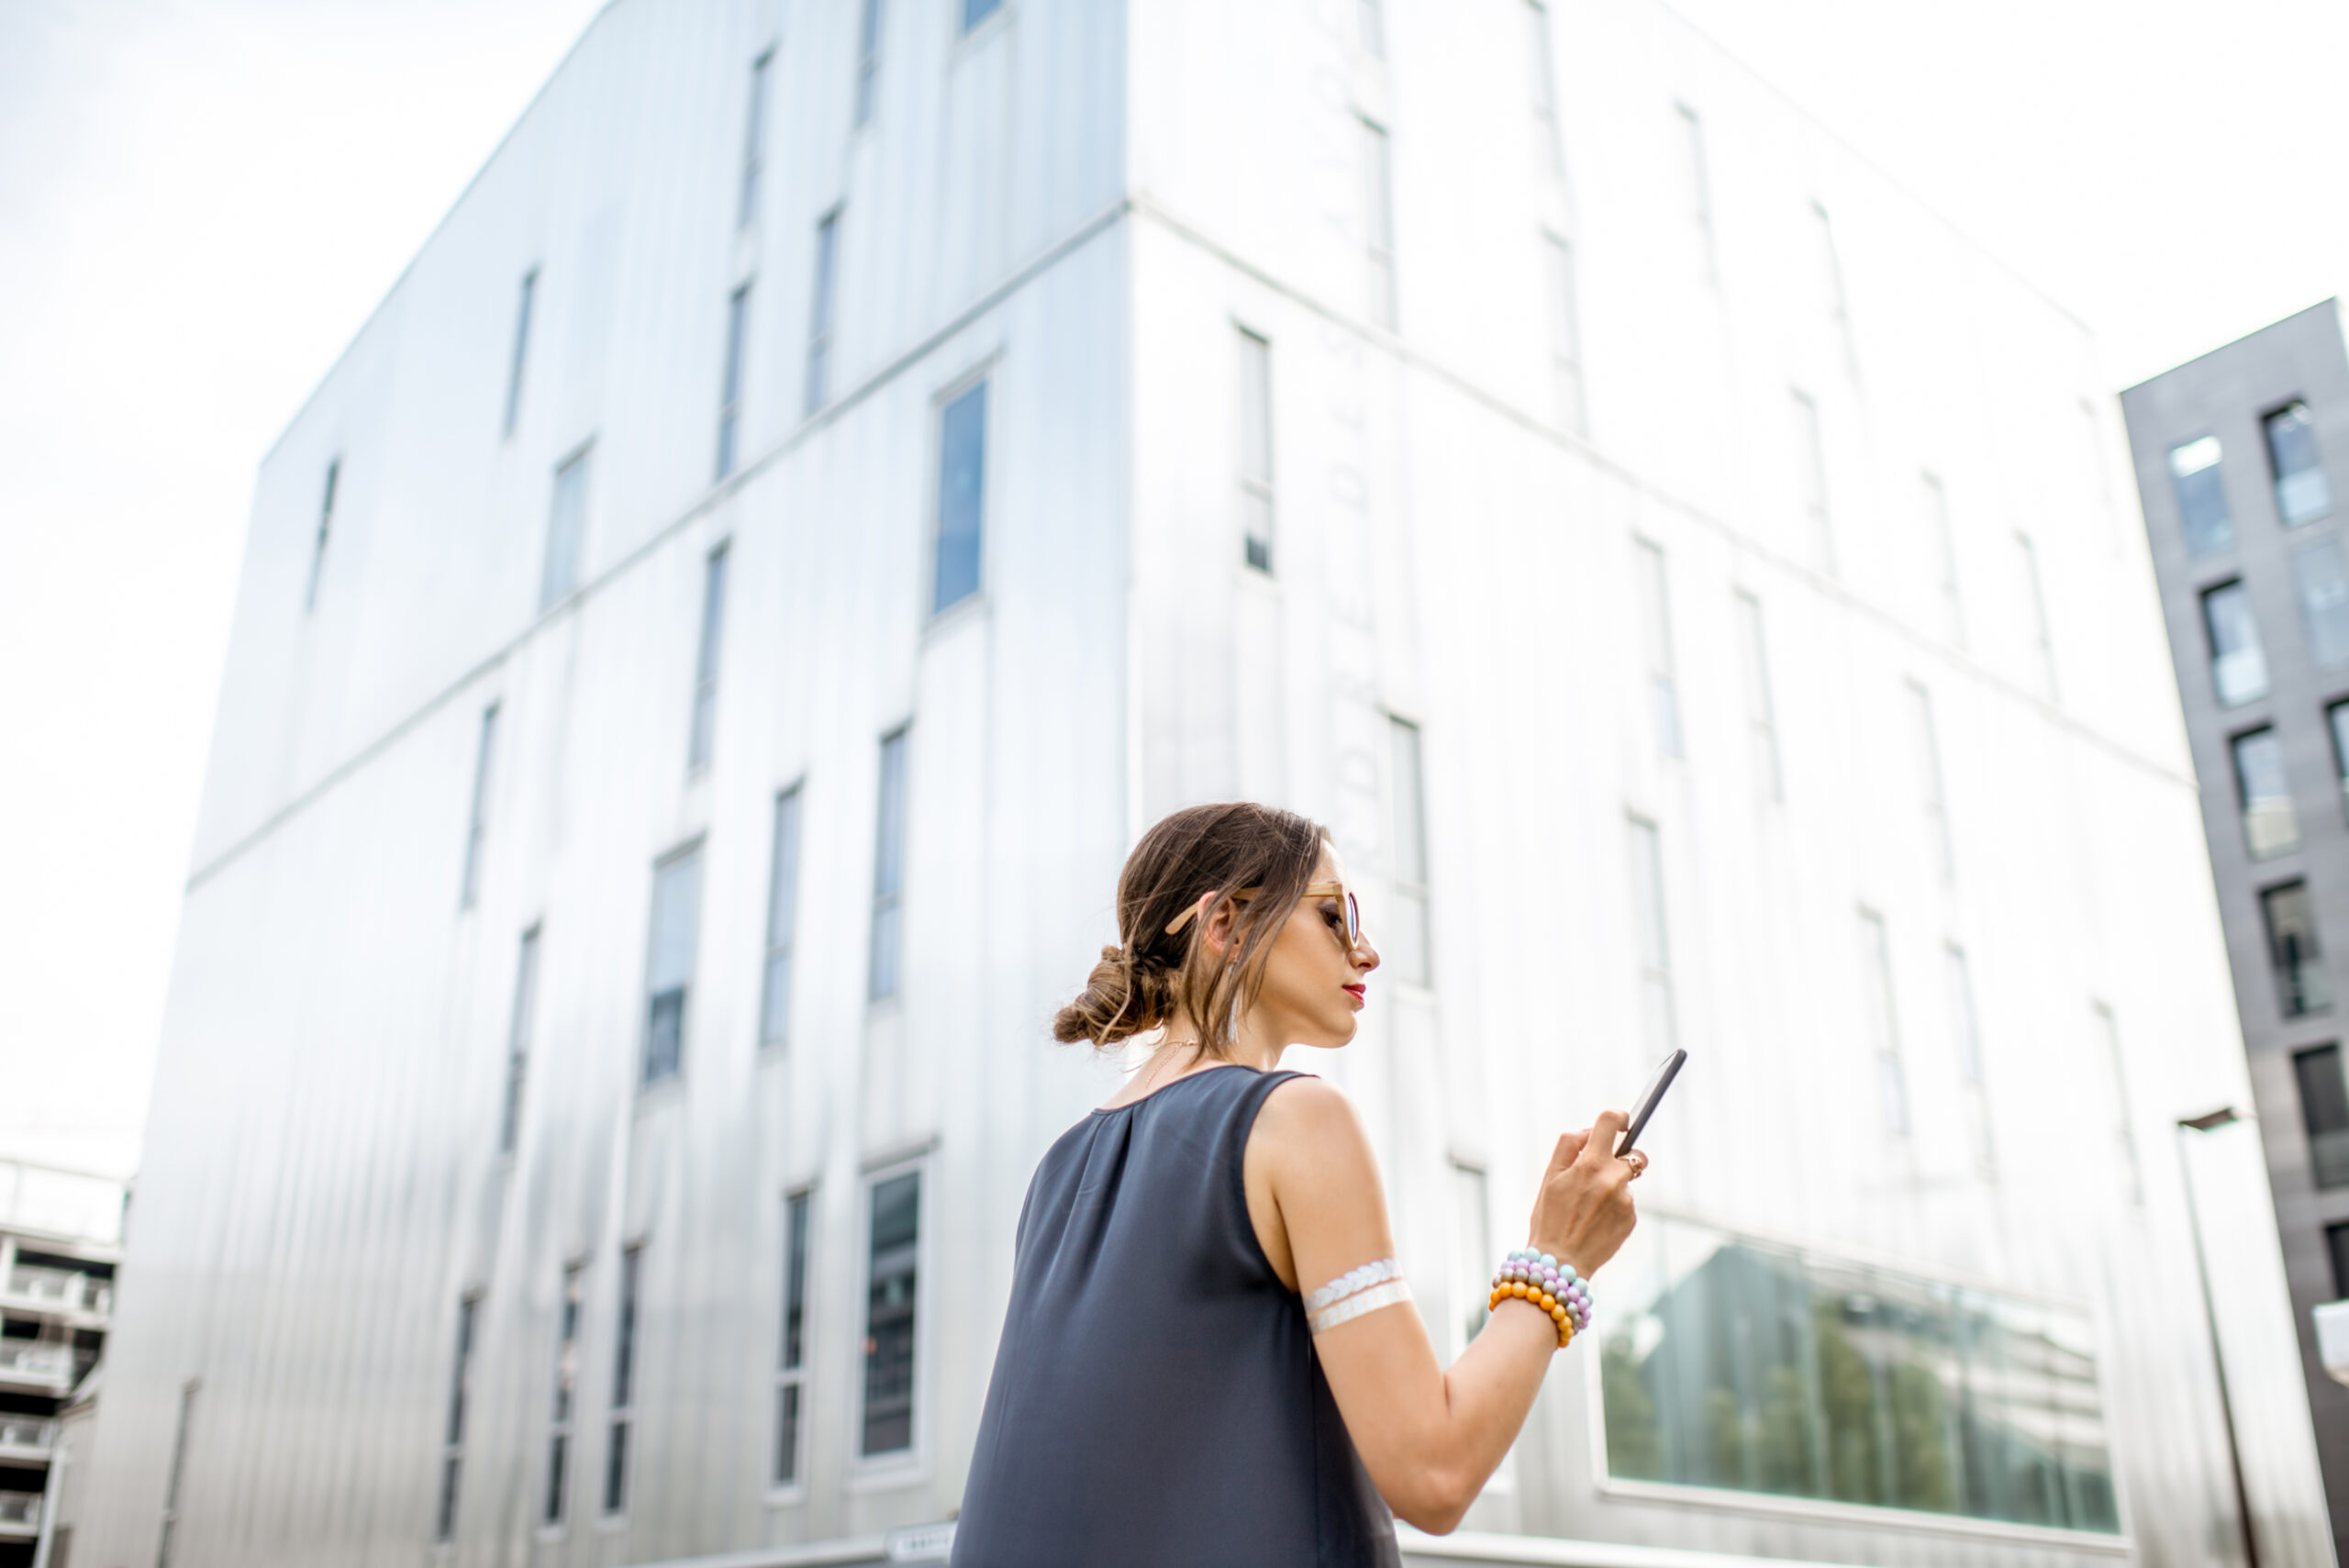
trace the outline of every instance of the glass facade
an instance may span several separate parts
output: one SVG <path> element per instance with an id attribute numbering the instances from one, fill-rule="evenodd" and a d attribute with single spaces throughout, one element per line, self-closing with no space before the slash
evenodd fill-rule
<path id="1" fill-rule="evenodd" d="M 2321 952 L 2314 913 L 2306 884 L 2297 880 L 2264 890 L 2259 895 L 2280 1015 L 2288 1018 L 2330 1011 L 2333 1002 Z"/>
<path id="2" fill-rule="evenodd" d="M 2298 400 L 2264 417 L 2263 431 L 2273 473 L 2277 514 L 2287 527 L 2297 526 L 2328 515 L 2332 506 L 2328 480 L 2317 450 L 2312 417 L 2306 404 Z"/>
<path id="3" fill-rule="evenodd" d="M 2087 1314 L 1750 1240 L 1674 1217 L 1649 1214 L 1611 1267 L 1601 1373 L 1607 1471 L 1612 1478 L 1695 1485 L 2114 1534 L 2120 1529 Z"/>
<path id="4" fill-rule="evenodd" d="M 2329 1044 L 2295 1052 L 2293 1061 L 2303 1123 L 2309 1143 L 2314 1182 L 2320 1189 L 2349 1185 L 2349 1081 L 2344 1079 L 2339 1046 Z"/>
<path id="5" fill-rule="evenodd" d="M 920 1172 L 912 1171 L 874 1183 L 871 1189 L 861 1453 L 870 1456 L 910 1449 L 914 1440 L 916 1287 L 918 1281 Z"/>
<path id="6" fill-rule="evenodd" d="M 962 30 L 967 33 L 1001 9 L 1005 0 L 962 0 Z"/>
<path id="7" fill-rule="evenodd" d="M 2233 737 L 2231 746 L 2241 806 L 2241 818 L 2248 853 L 2253 860 L 2267 859 L 2297 849 L 2300 840 L 2285 767 L 2281 742 L 2275 730 L 2266 727 Z"/>
<path id="8" fill-rule="evenodd" d="M 479 1296 L 470 1294 L 461 1298 L 434 1534 L 435 1541 L 447 1542 L 453 1534 L 461 1485 L 469 1373 L 473 1349 Z"/>
<path id="9" fill-rule="evenodd" d="M 2203 617 L 2210 649 L 2212 679 L 2216 698 L 2222 706 L 2239 706 L 2266 694 L 2268 678 L 2258 627 L 2243 583 L 2228 582 L 2205 591 L 2202 595 Z"/>
<path id="10" fill-rule="evenodd" d="M 2349 662 L 2349 577 L 2344 577 L 2339 541 L 2324 538 L 2293 550 L 2290 563 L 2310 658 L 2319 668 L 2334 668 Z"/>
<path id="11" fill-rule="evenodd" d="M 931 613 L 940 613 L 979 591 L 984 524 L 986 409 L 988 384 L 984 379 L 955 396 L 944 408 L 941 422 L 941 461 Z"/>
<path id="12" fill-rule="evenodd" d="M 674 1076 L 681 1070 L 688 997 L 696 960 L 702 854 L 697 845 L 668 858 L 656 868 L 652 893 L 646 984 L 647 1020 L 642 1065 L 642 1082 L 648 1084 Z"/>
<path id="13" fill-rule="evenodd" d="M 2170 450 L 2168 459 L 2174 493 L 2189 556 L 2201 557 L 2224 550 L 2233 544 L 2233 526 L 2223 486 L 2220 443 L 2215 436 L 2205 436 Z"/>

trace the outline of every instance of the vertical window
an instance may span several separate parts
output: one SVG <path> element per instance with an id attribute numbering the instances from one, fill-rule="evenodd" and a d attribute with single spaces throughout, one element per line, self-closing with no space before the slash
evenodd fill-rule
<path id="1" fill-rule="evenodd" d="M 1453 1318 L 1457 1337 L 1453 1343 L 1455 1352 L 1477 1336 L 1487 1316 L 1487 1296 L 1474 1284 L 1493 1264 L 1489 1230 L 1486 1173 L 1482 1168 L 1454 1160 L 1452 1166 L 1453 1210 L 1453 1253 L 1451 1277 L 1459 1294 Z"/>
<path id="2" fill-rule="evenodd" d="M 2293 1063 L 2305 1130 L 2308 1137 L 2315 1184 L 2321 1189 L 2349 1185 L 2349 1081 L 2345 1081 L 2339 1046 L 2329 1044 L 2294 1053 Z"/>
<path id="3" fill-rule="evenodd" d="M 1386 48 L 1382 0 L 1356 0 L 1357 36 L 1360 49 L 1371 58 L 1383 60 L 1386 56 Z"/>
<path id="4" fill-rule="evenodd" d="M 912 1448 L 915 1431 L 916 1295 L 919 1230 L 920 1173 L 918 1169 L 873 1183 L 869 1190 L 869 1238 L 861 1454 L 871 1457 Z"/>
<path id="5" fill-rule="evenodd" d="M 2232 581 L 2206 590 L 2201 595 L 2203 617 L 2210 647 L 2213 686 L 2217 699 L 2222 706 L 2238 706 L 2266 695 L 2268 684 L 2264 651 L 2247 593 L 2241 581 Z"/>
<path id="6" fill-rule="evenodd" d="M 2294 881 L 2263 890 L 2260 898 L 2280 1016 L 2288 1018 L 2329 1012 L 2333 1005 L 2330 981 L 2325 969 L 2312 905 L 2305 883 Z"/>
<path id="7" fill-rule="evenodd" d="M 715 704 L 722 645 L 725 601 L 729 550 L 722 543 L 706 558 L 705 590 L 689 734 L 688 771 L 699 771 L 709 762 L 714 735 Z"/>
<path id="8" fill-rule="evenodd" d="M 1867 1042 L 1876 1064 L 1881 1111 L 1887 1133 L 1895 1138 L 1906 1138 L 1910 1130 L 1904 1070 L 1899 1048 L 1887 934 L 1882 917 L 1864 907 L 1858 915 L 1863 994 L 1863 1021 Z"/>
<path id="9" fill-rule="evenodd" d="M 1421 986 L 1431 984 L 1430 944 L 1430 880 L 1426 843 L 1420 732 L 1417 725 L 1390 716 L 1389 726 L 1392 754 L 1395 860 L 1394 896 L 1395 940 L 1387 955 L 1398 980 Z"/>
<path id="10" fill-rule="evenodd" d="M 618 1514 L 626 1508 L 629 1448 L 632 1420 L 641 1253 L 640 1245 L 621 1251 L 611 1406 L 602 1507 L 606 1514 Z"/>
<path id="11" fill-rule="evenodd" d="M 1649 1052 L 1660 1055 L 1674 1049 L 1676 1034 L 1667 935 L 1667 920 L 1657 830 L 1655 825 L 1633 817 L 1628 823 L 1629 862 L 1632 895 L 1632 922 L 1640 984 L 1642 1029 Z"/>
<path id="12" fill-rule="evenodd" d="M 1002 8 L 1003 0 L 962 0 L 962 31 L 968 33 Z"/>
<path id="13" fill-rule="evenodd" d="M 1562 427 L 1577 434 L 1586 433 L 1587 419 L 1583 376 L 1575 253 L 1567 240 L 1551 233 L 1542 235 L 1542 255 L 1549 309 L 1552 365 L 1557 418 Z"/>
<path id="14" fill-rule="evenodd" d="M 456 1344 L 445 1434 L 434 1540 L 443 1543 L 452 1540 L 462 1473 L 467 1387 L 480 1296 L 470 1292 L 460 1300 Z"/>
<path id="15" fill-rule="evenodd" d="M 906 757 L 907 730 L 901 727 L 881 741 L 877 794 L 876 835 L 868 997 L 874 1002 L 895 998 L 898 989 L 901 933 L 900 908 L 904 870 L 906 819 Z"/>
<path id="16" fill-rule="evenodd" d="M 510 437 L 516 428 L 523 387 L 538 270 L 534 268 L 525 272 L 520 282 L 509 372 L 509 378 L 502 424 L 502 436 Z"/>
<path id="17" fill-rule="evenodd" d="M 1923 519 L 1926 532 L 1925 546 L 1934 576 L 1943 631 L 1953 644 L 1964 645 L 1964 618 L 1957 575 L 1954 535 L 1945 489 L 1940 477 L 1929 472 L 1920 474 Z"/>
<path id="18" fill-rule="evenodd" d="M 2262 728 L 2233 737 L 2231 747 L 2241 806 L 2241 818 L 2248 853 L 2253 860 L 2265 860 L 2298 848 L 2299 841 L 2280 740 L 2273 728 Z"/>
<path id="19" fill-rule="evenodd" d="M 1715 271 L 1713 223 L 1706 140 L 1702 120 L 1695 108 L 1684 103 L 1675 105 L 1677 129 L 1680 136 L 1685 209 L 1696 233 L 1702 265 L 1709 275 Z"/>
<path id="20" fill-rule="evenodd" d="M 789 1036 L 800 838 L 801 788 L 796 784 L 778 795 L 774 803 L 761 1017 L 761 1043 L 769 1045 L 784 1043 Z"/>
<path id="21" fill-rule="evenodd" d="M 1635 541 L 1635 582 L 1642 653 L 1657 748 L 1664 756 L 1677 757 L 1682 752 L 1664 559 L 1661 547 L 1642 539 Z"/>
<path id="22" fill-rule="evenodd" d="M 2034 645 L 2043 693 L 2052 702 L 2057 695 L 2056 672 L 2052 644 L 2052 631 L 2046 606 L 2043 582 L 2034 541 L 2028 534 L 2018 532 L 2015 536 L 2021 578 Z"/>
<path id="23" fill-rule="evenodd" d="M 852 127 L 860 128 L 869 123 L 874 113 L 883 17 L 883 0 L 863 0 L 858 30 L 857 61 Z"/>
<path id="24" fill-rule="evenodd" d="M 935 543 L 932 614 L 940 613 L 976 593 L 980 585 L 984 530 L 985 428 L 988 383 L 983 379 L 951 399 L 942 412 L 937 529 Z"/>
<path id="25" fill-rule="evenodd" d="M 811 286 L 810 321 L 805 385 L 805 413 L 810 417 L 824 407 L 829 400 L 829 363 L 832 339 L 840 209 L 837 206 L 824 216 L 818 224 Z"/>
<path id="26" fill-rule="evenodd" d="M 1811 206 L 1811 224 L 1821 303 L 1826 318 L 1840 331 L 1848 328 L 1848 308 L 1839 252 L 1831 217 L 1824 204 L 1814 200 Z"/>
<path id="27" fill-rule="evenodd" d="M 1814 398 L 1798 387 L 1789 392 L 1798 493 L 1803 526 L 1816 565 L 1831 574 L 1835 571 L 1835 558 L 1830 523 L 1823 435 L 1820 413 Z"/>
<path id="28" fill-rule="evenodd" d="M 2349 700 L 2334 702 L 2327 707 L 2326 714 L 2329 732 L 2332 738 L 2337 784 L 2342 793 L 2345 813 L 2349 813 Z"/>
<path id="29" fill-rule="evenodd" d="M 2291 561 L 2295 586 L 2311 659 L 2321 668 L 2332 668 L 2349 662 L 2349 579 L 2344 579 L 2339 540 L 2328 538 L 2312 542 L 2293 551 Z"/>
<path id="30" fill-rule="evenodd" d="M 2349 1298 L 2349 1221 L 2327 1226 L 2325 1231 L 2327 1249 L 2330 1259 L 2336 1299 Z"/>
<path id="31" fill-rule="evenodd" d="M 738 212 L 738 227 L 748 228 L 757 216 L 764 158 L 765 121 L 774 53 L 771 49 L 758 56 L 751 65 Z"/>
<path id="32" fill-rule="evenodd" d="M 1273 441 L 1268 340 L 1241 328 L 1238 331 L 1241 427 L 1240 439 L 1243 558 L 1247 566 L 1269 573 L 1273 569 L 1273 533 L 1275 515 L 1273 479 Z"/>
<path id="33" fill-rule="evenodd" d="M 1930 694 L 1920 683 L 1909 682 L 1913 755 L 1919 793 L 1923 806 L 1929 841 L 1939 878 L 1945 886 L 1954 881 L 1954 862 L 1938 740 Z"/>
<path id="34" fill-rule="evenodd" d="M 472 907 L 477 897 L 487 826 L 487 809 L 493 773 L 499 706 L 494 702 L 483 711 L 477 745 L 475 775 L 470 803 L 466 847 L 461 887 L 461 907 Z"/>
<path id="35" fill-rule="evenodd" d="M 2233 528 L 2223 487 L 2220 444 L 2216 437 L 2207 435 L 2170 450 L 2166 456 L 2188 556 L 2201 557 L 2225 549 L 2233 543 Z"/>
<path id="36" fill-rule="evenodd" d="M 305 605 L 306 611 L 314 608 L 330 532 L 339 484 L 340 458 L 329 462 L 326 473 Z"/>
<path id="37" fill-rule="evenodd" d="M 647 1018 L 641 1081 L 648 1085 L 675 1075 L 681 1069 L 689 994 L 696 961 L 702 853 L 698 843 L 661 862 L 654 871 L 647 967 Z"/>
<path id="38" fill-rule="evenodd" d="M 1967 957 L 1964 950 L 1953 942 L 1945 947 L 1945 968 L 1954 1051 L 1958 1068 L 1970 1151 L 1977 1167 L 1987 1173 L 1995 1165 L 1995 1148 L 1987 1105 L 1983 1061 Z"/>
<path id="39" fill-rule="evenodd" d="M 727 334 L 718 423 L 715 477 L 723 480 L 734 471 L 737 460 L 747 317 L 751 284 L 745 283 L 735 290 L 729 299 Z"/>
<path id="40" fill-rule="evenodd" d="M 784 1272 L 780 1347 L 776 1382 L 776 1419 L 772 1483 L 779 1487 L 796 1482 L 800 1472 L 801 1427 L 805 1389 L 806 1318 L 811 1193 L 802 1192 L 790 1195 L 785 1201 Z"/>
<path id="41" fill-rule="evenodd" d="M 1553 57 L 1549 12 L 1543 0 L 1525 0 L 1531 72 L 1530 90 L 1534 126 L 1536 166 L 1552 173 L 1563 172 L 1564 161 Z"/>
<path id="42" fill-rule="evenodd" d="M 2312 417 L 2306 403 L 2298 400 L 2264 417 L 2262 426 L 2273 473 L 2277 513 L 2286 527 L 2297 526 L 2328 515 L 2332 506 L 2328 481 L 2317 450 Z"/>
<path id="43" fill-rule="evenodd" d="M 568 1466 L 576 1420 L 577 1356 L 584 1300 L 584 1269 L 577 1264 L 564 1269 L 559 1313 L 558 1341 L 549 1435 L 547 1476 L 540 1523 L 549 1526 L 560 1525 L 564 1520 Z"/>
<path id="44" fill-rule="evenodd" d="M 584 450 L 562 463 L 555 473 L 541 578 L 540 607 L 542 611 L 569 596 L 576 587 L 584 546 L 590 452 Z"/>
<path id="45" fill-rule="evenodd" d="M 529 1053 L 532 1034 L 541 929 L 534 926 L 523 934 L 520 942 L 509 1031 L 508 1061 L 498 1148 L 501 1153 L 512 1153 L 517 1148 Z"/>
<path id="46" fill-rule="evenodd" d="M 1741 589 L 1733 595 L 1742 677 L 1753 770 L 1763 797 L 1773 802 L 1783 799 L 1782 775 L 1761 607 L 1753 595 Z"/>
<path id="47" fill-rule="evenodd" d="M 193 1407 L 199 1385 L 195 1380 L 189 1380 L 182 1389 L 162 1511 L 157 1557 L 157 1568 L 170 1568 L 180 1510 L 182 1486 Z"/>
<path id="48" fill-rule="evenodd" d="M 1386 129 L 1365 117 L 1360 120 L 1364 188 L 1364 240 L 1368 265 L 1368 317 L 1374 324 L 1393 331 L 1397 325 L 1397 307 L 1391 188 L 1390 147 Z"/>
<path id="49" fill-rule="evenodd" d="M 2112 1118 L 2115 1164 L 2122 1172 L 2131 1201 L 2141 1205 L 2143 1200 L 2142 1171 L 2129 1104 L 2128 1083 L 2121 1046 L 2113 1012 L 2109 1006 L 2099 1001 L 2092 1004 L 2092 1018 L 2098 1037 L 2098 1049 L 2107 1074 Z"/>

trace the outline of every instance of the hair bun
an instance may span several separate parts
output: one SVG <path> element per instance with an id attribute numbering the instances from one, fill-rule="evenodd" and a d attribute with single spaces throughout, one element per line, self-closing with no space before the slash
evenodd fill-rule
<path id="1" fill-rule="evenodd" d="M 1065 1044 L 1086 1040 L 1098 1048 L 1105 1048 L 1163 1023 L 1169 995 L 1164 973 L 1152 973 L 1123 947 L 1113 945 L 1102 948 L 1100 960 L 1089 973 L 1084 994 L 1057 1012 L 1053 1024 L 1053 1038 Z"/>

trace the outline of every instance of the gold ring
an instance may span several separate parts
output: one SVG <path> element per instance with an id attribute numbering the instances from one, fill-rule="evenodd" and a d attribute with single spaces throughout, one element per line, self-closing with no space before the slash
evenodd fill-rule
<path id="1" fill-rule="evenodd" d="M 1630 1180 L 1636 1180 L 1643 1173 L 1648 1162 L 1644 1151 L 1633 1150 L 1622 1156 L 1623 1161 L 1631 1167 Z"/>

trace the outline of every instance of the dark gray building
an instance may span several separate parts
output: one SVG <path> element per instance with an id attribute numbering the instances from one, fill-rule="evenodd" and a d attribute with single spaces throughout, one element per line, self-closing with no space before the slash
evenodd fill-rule
<path id="1" fill-rule="evenodd" d="M 2349 367 L 2334 301 L 2328 300 L 2132 388 L 2121 398 L 2203 804 L 2204 817 L 2336 1541 L 2349 1540 L 2349 1391 L 2329 1378 L 2317 1350 L 2316 1309 L 2349 1296 L 2349 1093 L 2341 1053 L 2349 976 L 2349 572 L 2343 538 L 2349 513 Z"/>

